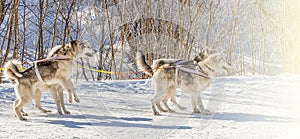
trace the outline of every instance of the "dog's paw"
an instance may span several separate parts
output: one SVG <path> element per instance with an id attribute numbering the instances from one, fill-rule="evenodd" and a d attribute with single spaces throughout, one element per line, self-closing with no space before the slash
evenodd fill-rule
<path id="1" fill-rule="evenodd" d="M 78 103 L 80 102 L 79 98 L 75 97 L 74 96 L 74 101 Z"/>
<path id="2" fill-rule="evenodd" d="M 157 112 L 153 112 L 154 115 L 161 115 Z"/>
<path id="3" fill-rule="evenodd" d="M 27 119 L 23 117 L 18 120 L 24 121 L 27 121 Z"/>
<path id="4" fill-rule="evenodd" d="M 28 116 L 28 114 L 24 112 L 23 114 L 22 112 L 22 116 Z"/>
<path id="5" fill-rule="evenodd" d="M 68 110 L 64 111 L 65 114 L 71 114 L 70 111 L 66 111 Z"/>
<path id="6" fill-rule="evenodd" d="M 50 110 L 46 110 L 46 113 L 51 112 L 53 111 Z"/>
<path id="7" fill-rule="evenodd" d="M 193 111 L 193 113 L 200 113 L 200 110 L 198 108 L 194 108 Z"/>
<path id="8" fill-rule="evenodd" d="M 170 110 L 167 111 L 170 113 L 175 113 L 175 111 L 170 109 Z"/>
<path id="9" fill-rule="evenodd" d="M 159 109 L 159 111 L 164 112 L 169 112 L 167 110 L 163 109 Z"/>
<path id="10" fill-rule="evenodd" d="M 21 121 L 27 121 L 27 119 L 23 117 L 19 117 L 17 118 Z"/>
<path id="11" fill-rule="evenodd" d="M 192 113 L 193 114 L 200 113 L 199 109 L 197 109 L 195 108 Z"/>
<path id="12" fill-rule="evenodd" d="M 68 101 L 68 103 L 72 103 L 72 98 L 69 98 Z"/>
<path id="13" fill-rule="evenodd" d="M 62 111 L 58 111 L 56 112 L 60 115 L 63 115 Z"/>
<path id="14" fill-rule="evenodd" d="M 46 113 L 51 112 L 53 111 L 49 110 L 44 109 L 40 111 L 43 113 Z"/>
<path id="15" fill-rule="evenodd" d="M 208 110 L 204 109 L 205 110 L 202 110 L 201 114 L 206 115 L 210 115 L 212 113 Z"/>

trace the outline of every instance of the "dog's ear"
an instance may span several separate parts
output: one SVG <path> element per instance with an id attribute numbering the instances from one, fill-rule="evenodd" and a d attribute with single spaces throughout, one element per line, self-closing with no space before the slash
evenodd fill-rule
<path id="1" fill-rule="evenodd" d="M 193 60 L 197 63 L 201 61 L 201 55 L 200 57 L 201 53 L 198 54 L 200 55 L 195 56 Z"/>
<path id="2" fill-rule="evenodd" d="M 65 50 L 67 51 L 71 49 L 73 45 L 74 46 L 75 45 L 69 44 L 65 44 L 64 47 Z"/>
<path id="3" fill-rule="evenodd" d="M 194 59 L 194 61 L 198 62 L 202 61 L 208 57 L 208 49 L 207 48 L 203 48 L 200 50 L 200 54 L 199 52 L 198 57 L 197 55 Z"/>
<path id="4" fill-rule="evenodd" d="M 60 50 L 60 52 L 64 55 L 68 54 L 66 53 L 73 47 L 69 44 L 64 44 Z"/>
<path id="5" fill-rule="evenodd" d="M 160 66 L 164 65 L 166 63 L 163 61 L 159 61 L 158 64 Z"/>
<path id="6" fill-rule="evenodd" d="M 66 55 L 66 51 L 67 51 L 65 44 L 64 44 L 60 50 L 59 49 L 60 53 L 61 53 L 65 55 Z"/>
<path id="7" fill-rule="evenodd" d="M 73 46 L 76 46 L 77 44 L 77 40 L 73 40 L 69 43 Z"/>

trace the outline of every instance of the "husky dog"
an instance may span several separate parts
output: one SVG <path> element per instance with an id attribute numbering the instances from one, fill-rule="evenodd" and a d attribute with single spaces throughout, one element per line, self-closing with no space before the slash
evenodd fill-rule
<path id="1" fill-rule="evenodd" d="M 55 59 L 49 59 L 45 61 L 38 63 L 32 67 L 23 71 L 19 71 L 16 64 L 15 60 L 8 61 L 4 67 L 4 74 L 9 78 L 14 80 L 15 84 L 14 89 L 17 97 L 14 103 L 14 110 L 16 117 L 20 120 L 26 120 L 22 115 L 22 108 L 27 104 L 34 98 L 36 102 L 37 107 L 42 111 L 48 112 L 40 107 L 40 91 L 45 90 L 50 91 L 56 103 L 57 108 L 58 112 L 63 106 L 64 108 L 63 101 L 62 89 L 66 90 L 70 98 L 72 95 L 75 97 L 75 101 L 79 101 L 74 90 L 71 80 L 73 60 L 76 57 L 81 57 L 87 55 L 91 56 L 94 51 L 88 47 L 87 42 L 75 40 L 67 44 L 57 46 L 51 50 L 49 56 L 56 57 Z M 69 112 L 63 110 L 65 114 Z M 36 71 L 40 71 L 37 73 Z"/>
<path id="2" fill-rule="evenodd" d="M 55 100 L 57 106 L 57 110 L 59 114 L 62 114 L 61 108 L 63 110 L 65 114 L 69 114 L 70 112 L 66 110 L 63 103 L 63 100 L 61 104 L 59 101 L 61 99 L 56 99 L 59 97 L 57 96 L 62 97 L 62 101 L 63 99 L 63 94 L 62 89 L 60 86 L 56 85 L 52 85 L 52 86 L 56 86 L 61 88 L 55 90 L 49 89 L 52 87 L 45 84 L 42 84 L 38 86 L 34 86 L 36 87 L 34 95 L 33 95 L 35 103 L 35 107 L 41 111 L 42 113 L 51 112 L 51 110 L 47 110 L 42 108 L 40 104 L 41 96 L 42 98 L 41 90 L 45 91 L 49 91 L 54 99 L 54 102 Z M 11 60 L 11 63 L 15 65 L 18 69 L 13 69 L 11 69 L 12 72 L 16 72 L 17 74 L 19 68 L 20 70 L 21 68 L 21 62 L 16 60 Z M 6 77 L 5 80 L 9 81 L 10 83 L 15 84 L 17 83 L 14 78 L 10 77 Z M 22 109 L 20 110 L 23 116 L 28 116 L 27 112 L 26 114 Z"/>
<path id="3" fill-rule="evenodd" d="M 201 52 L 192 62 L 184 62 L 178 59 L 162 59 L 154 60 L 151 68 L 145 61 L 145 57 L 139 51 L 137 54 L 137 65 L 139 69 L 144 71 L 147 74 L 152 75 L 152 80 L 154 84 L 155 90 L 155 96 L 151 100 L 151 105 L 154 115 L 159 115 L 156 109 L 155 104 L 160 111 L 167 112 L 175 112 L 167 106 L 167 101 L 170 96 L 171 97 L 171 101 L 177 108 L 182 109 L 182 107 L 176 103 L 175 95 L 176 93 L 176 87 L 181 88 L 185 93 L 190 93 L 190 97 L 193 111 L 195 113 L 209 114 L 209 111 L 204 108 L 200 95 L 200 93 L 204 90 L 209 86 L 211 81 L 210 77 L 213 77 L 215 72 L 224 69 L 229 71 L 230 67 L 228 65 L 219 54 L 214 54 L 208 55 L 206 51 L 205 53 Z M 183 66 L 187 68 L 201 72 L 207 75 L 210 78 L 206 78 L 189 72 L 179 70 L 176 76 L 176 66 L 178 65 Z M 168 110 L 163 110 L 160 106 L 161 100 L 167 109 Z"/>
<path id="4" fill-rule="evenodd" d="M 37 88 L 35 94 L 35 98 L 34 96 L 36 106 L 40 111 L 44 113 L 47 112 L 52 112 L 49 110 L 42 109 L 40 104 L 41 96 L 41 91 L 45 91 L 50 92 L 56 104 L 58 114 L 70 114 L 70 112 L 66 110 L 64 103 L 63 94 L 63 89 L 61 86 L 57 85 L 51 85 L 44 84 L 37 86 Z M 80 50 L 81 52 L 76 55 L 76 58 L 92 57 L 95 52 L 93 49 L 89 48 L 88 43 L 84 41 L 83 40 Z M 63 48 L 62 45 L 58 45 L 53 48 L 52 48 L 47 57 L 47 59 L 52 59 L 60 55 L 56 54 L 58 50 Z M 68 102 L 71 103 L 72 101 L 72 97 L 74 97 L 74 99 L 76 102 L 80 102 L 80 101 L 75 92 L 76 91 L 70 91 L 72 92 L 68 92 Z M 70 77 L 70 79 L 67 79 L 68 84 L 69 82 L 70 87 L 74 89 L 74 88 Z M 72 72 L 72 68 L 70 71 Z"/>

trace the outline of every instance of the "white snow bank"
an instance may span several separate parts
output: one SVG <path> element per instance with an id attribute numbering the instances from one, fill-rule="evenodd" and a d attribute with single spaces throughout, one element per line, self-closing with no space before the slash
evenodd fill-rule
<path id="1" fill-rule="evenodd" d="M 0 138 L 152 138 L 229 138 L 300 138 L 300 91 L 300 76 L 288 74 L 283 74 L 271 77 L 269 76 L 235 77 L 217 78 L 213 80 L 213 84 L 202 94 L 205 104 L 213 113 L 207 116 L 198 115 L 191 115 L 191 106 L 189 100 L 189 95 L 177 90 L 177 99 L 180 104 L 188 108 L 187 110 L 183 111 L 178 110 L 170 104 L 177 113 L 161 113 L 163 116 L 153 116 L 150 107 L 150 100 L 153 95 L 150 80 L 132 81 L 79 82 L 75 82 L 75 86 L 81 102 L 80 104 L 66 104 L 67 109 L 71 111 L 71 115 L 60 115 L 56 114 L 55 105 L 49 94 L 45 92 L 42 99 L 42 106 L 47 109 L 51 109 L 54 112 L 44 114 L 35 109 L 32 104 L 25 107 L 25 111 L 29 113 L 28 121 L 23 122 L 16 119 L 13 114 L 12 105 L 15 97 L 12 84 L 0 84 Z"/>

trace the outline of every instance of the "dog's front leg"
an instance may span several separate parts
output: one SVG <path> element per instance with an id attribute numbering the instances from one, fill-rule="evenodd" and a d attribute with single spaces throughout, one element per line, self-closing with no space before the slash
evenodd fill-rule
<path id="1" fill-rule="evenodd" d="M 197 99 L 197 94 L 193 93 L 192 92 L 190 98 L 191 102 L 193 111 L 192 113 L 200 113 L 199 109 L 197 108 L 196 97 Z"/>
<path id="2" fill-rule="evenodd" d="M 28 103 L 30 102 L 25 99 L 21 98 L 17 98 L 14 102 L 13 107 L 14 105 L 14 109 L 15 115 L 19 120 L 23 121 L 28 120 L 22 116 L 21 112 L 23 107 Z"/>
<path id="3" fill-rule="evenodd" d="M 196 97 L 196 99 L 197 105 L 200 110 L 201 114 L 208 115 L 210 114 L 210 111 L 204 108 L 204 106 L 200 95 L 199 93 Z"/>
<path id="4" fill-rule="evenodd" d="M 58 92 L 56 92 L 58 96 L 60 101 L 60 105 L 62 110 L 64 114 L 70 114 L 70 112 L 66 110 L 64 103 L 63 88 L 61 86 L 57 86 L 56 91 Z"/>
<path id="5" fill-rule="evenodd" d="M 70 78 L 69 80 L 67 80 L 68 83 L 71 88 L 72 94 L 76 103 L 77 101 L 79 104 L 80 101 L 74 89 L 73 83 L 72 82 Z"/>
<path id="6" fill-rule="evenodd" d="M 55 86 L 50 86 L 50 93 L 55 102 L 58 114 L 62 115 L 63 114 L 61 108 L 61 103 L 58 96 L 56 91 L 57 91 Z"/>
<path id="7" fill-rule="evenodd" d="M 38 89 L 36 89 L 34 95 L 35 107 L 41 111 L 43 113 L 51 112 L 51 110 L 47 110 L 42 108 L 41 105 L 41 103 L 40 103 L 42 95 L 40 90 Z"/>
<path id="8" fill-rule="evenodd" d="M 61 87 L 65 90 L 67 91 L 68 95 L 68 102 L 71 103 L 72 103 L 72 90 L 68 82 L 65 78 L 64 79 L 63 77 L 59 79 L 58 82 Z"/>

